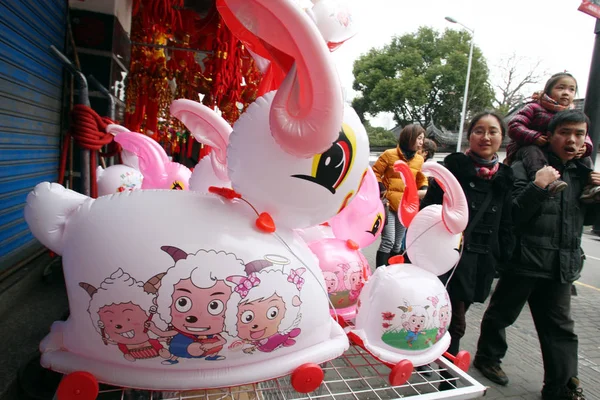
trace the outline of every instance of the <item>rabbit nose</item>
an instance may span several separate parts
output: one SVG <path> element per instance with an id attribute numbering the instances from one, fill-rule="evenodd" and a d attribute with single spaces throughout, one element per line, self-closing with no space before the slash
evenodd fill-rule
<path id="1" fill-rule="evenodd" d="M 189 316 L 185 318 L 186 322 L 193 323 L 197 322 L 198 320 L 198 318 L 194 316 Z"/>

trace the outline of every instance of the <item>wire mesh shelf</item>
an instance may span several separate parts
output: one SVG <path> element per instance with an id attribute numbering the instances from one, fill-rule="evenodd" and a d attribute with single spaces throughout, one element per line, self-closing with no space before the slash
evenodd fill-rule
<path id="1" fill-rule="evenodd" d="M 365 351 L 356 346 L 352 346 L 343 356 L 321 365 L 324 372 L 324 381 L 316 391 L 306 394 L 296 392 L 292 387 L 289 376 L 263 382 L 230 388 L 201 390 L 180 392 L 159 392 L 110 387 L 102 385 L 98 400 L 305 400 L 309 399 L 330 400 L 382 400 L 408 398 L 433 400 L 438 399 L 470 399 L 484 396 L 486 388 L 446 359 L 442 357 L 429 365 L 413 371 L 409 380 L 401 386 L 390 386 L 389 381 L 390 369 L 380 363 Z"/>

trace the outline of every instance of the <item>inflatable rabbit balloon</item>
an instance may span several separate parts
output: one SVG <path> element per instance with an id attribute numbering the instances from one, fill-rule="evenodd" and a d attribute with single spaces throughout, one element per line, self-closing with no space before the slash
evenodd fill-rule
<path id="1" fill-rule="evenodd" d="M 451 305 L 444 286 L 433 271 L 447 272 L 458 261 L 460 254 L 459 245 L 461 233 L 468 223 L 468 211 L 464 194 L 458 182 L 450 172 L 438 164 L 427 165 L 428 172 L 444 187 L 445 193 L 442 208 L 429 209 L 432 205 L 419 211 L 416 183 L 407 164 L 399 160 L 393 168 L 401 174 L 406 185 L 400 212 L 403 224 L 407 227 L 407 238 L 407 246 L 428 246 L 429 252 L 416 252 L 417 257 L 411 259 L 412 264 L 395 264 L 378 268 L 365 285 L 359 297 L 355 328 L 350 330 L 350 335 L 355 335 L 370 353 L 389 363 L 398 363 L 403 360 L 409 360 L 416 366 L 427 364 L 439 358 L 448 348 L 450 339 L 447 328 L 451 319 Z M 411 236 L 413 241 L 408 241 Z"/>
<path id="2" fill-rule="evenodd" d="M 115 124 L 111 124 L 106 127 L 107 131 L 115 135 L 115 142 L 119 143 L 125 150 L 137 156 L 140 171 L 144 177 L 142 189 L 160 189 L 189 190 L 189 180 L 192 172 L 186 167 L 181 164 L 170 161 L 164 149 L 153 139 L 143 134 L 129 131 L 123 127 Z"/>
<path id="3" fill-rule="evenodd" d="M 319 42 L 323 45 L 322 36 L 304 13 L 304 23 L 297 33 L 310 40 L 298 41 L 295 46 L 288 47 L 286 28 L 277 22 L 270 26 L 249 25 L 245 28 L 253 31 L 278 49 L 287 48 L 295 62 L 278 91 L 268 93 L 251 104 L 236 122 L 230 135 L 214 122 L 219 118 L 209 109 L 191 100 L 175 100 L 171 106 L 171 114 L 182 121 L 198 141 L 212 146 L 217 155 L 227 154 L 227 174 L 234 190 L 242 194 L 256 209 L 269 214 L 277 225 L 296 228 L 304 228 L 324 222 L 341 210 L 356 193 L 363 174 L 368 167 L 369 146 L 366 132 L 356 113 L 351 107 L 343 105 L 340 85 L 334 67 L 330 64 L 314 62 L 316 55 L 307 43 Z M 238 21 L 248 21 L 253 12 L 258 12 L 249 1 L 235 0 L 226 3 Z M 269 7 L 272 11 L 281 7 L 291 7 L 298 13 L 303 13 L 287 2 L 272 2 Z"/>
<path id="4" fill-rule="evenodd" d="M 223 188 L 206 193 L 174 190 L 151 190 L 129 191 L 93 199 L 47 182 L 39 184 L 28 197 L 24 216 L 34 236 L 55 253 L 61 255 L 70 308 L 69 320 L 56 322 L 40 346 L 43 366 L 69 375 L 81 370 L 101 382 L 121 386 L 162 390 L 179 390 L 234 386 L 292 374 L 292 383 L 297 390 L 312 391 L 319 385 L 323 373 L 317 365 L 340 356 L 348 347 L 347 335 L 329 314 L 327 287 L 316 257 L 293 229 L 315 225 L 332 217 L 356 192 L 368 164 L 367 136 L 355 113 L 342 105 L 340 86 L 326 45 L 310 17 L 286 1 L 256 0 L 226 0 L 232 14 L 271 48 L 288 55 L 295 61 L 280 89 L 256 100 L 233 127 L 230 137 L 214 113 L 197 114 L 190 112 L 191 102 L 181 101 L 174 105 L 175 114 L 198 136 L 214 141 L 217 167 L 225 167 L 235 190 Z M 157 177 L 146 171 L 152 160 L 165 160 L 151 149 L 138 153 L 141 171 L 155 188 L 173 179 L 164 161 Z"/>
<path id="5" fill-rule="evenodd" d="M 328 238 L 309 243 L 309 247 L 319 260 L 319 265 L 323 273 L 331 304 L 335 310 L 330 310 L 333 316 L 337 315 L 345 320 L 352 320 L 356 314 L 356 304 L 365 281 L 372 274 L 367 261 L 358 248 L 356 243 L 350 240 L 343 240 L 335 238 Z"/>
<path id="6" fill-rule="evenodd" d="M 142 188 L 143 176 L 138 170 L 126 165 L 119 164 L 108 167 L 104 169 L 100 166 L 98 166 L 96 174 L 97 178 L 98 196 L 102 196 L 131 190 L 137 190 Z"/>
<path id="7" fill-rule="evenodd" d="M 442 205 L 433 205 L 427 206 L 406 222 L 406 213 L 401 212 L 400 216 L 409 228 L 406 233 L 406 250 L 412 263 L 438 276 L 444 274 L 457 263 L 460 257 L 459 249 L 463 232 L 467 225 L 469 216 L 468 205 L 464 192 L 452 174 L 442 166 L 436 163 L 425 163 L 422 170 L 436 179 L 444 190 L 444 200 Z M 418 209 L 419 204 L 418 199 L 407 197 L 407 200 L 413 203 L 403 205 L 403 209 Z M 403 165 L 399 165 L 401 175 L 405 178 L 410 174 Z M 435 243 L 435 251 L 432 251 L 432 243 Z"/>
<path id="8" fill-rule="evenodd" d="M 378 183 L 373 171 L 369 168 L 364 175 L 361 185 L 357 194 L 345 208 L 329 220 L 329 224 L 335 237 L 342 240 L 351 240 L 355 242 L 359 248 L 364 248 L 372 244 L 381 233 L 384 225 L 384 209 L 380 197 Z"/>

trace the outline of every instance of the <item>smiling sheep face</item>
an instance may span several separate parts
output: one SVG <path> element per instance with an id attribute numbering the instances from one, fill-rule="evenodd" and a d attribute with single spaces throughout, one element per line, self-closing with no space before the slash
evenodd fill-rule
<path id="1" fill-rule="evenodd" d="M 269 108 L 273 98 L 273 93 L 269 93 L 252 104 L 235 124 L 228 150 L 229 175 L 234 189 L 240 193 L 260 211 L 270 213 L 276 224 L 297 228 L 312 226 L 325 221 L 342 209 L 356 193 L 363 175 L 368 166 L 369 147 L 366 132 L 354 110 L 349 107 L 345 107 L 343 122 L 337 139 L 325 153 L 315 155 L 311 158 L 298 158 L 287 153 L 276 143 L 269 130 Z"/>

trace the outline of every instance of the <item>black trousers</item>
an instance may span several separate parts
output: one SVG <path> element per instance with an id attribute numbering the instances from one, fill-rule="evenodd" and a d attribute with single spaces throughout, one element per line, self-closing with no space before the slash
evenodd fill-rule
<path id="1" fill-rule="evenodd" d="M 477 347 L 476 359 L 483 363 L 499 364 L 507 352 L 506 328 L 515 322 L 526 302 L 528 302 L 539 339 L 543 358 L 545 391 L 565 387 L 571 377 L 577 376 L 578 337 L 574 332 L 574 322 L 571 317 L 571 283 L 562 283 L 549 279 L 503 274 L 500 278 L 481 323 L 481 332 Z"/>

